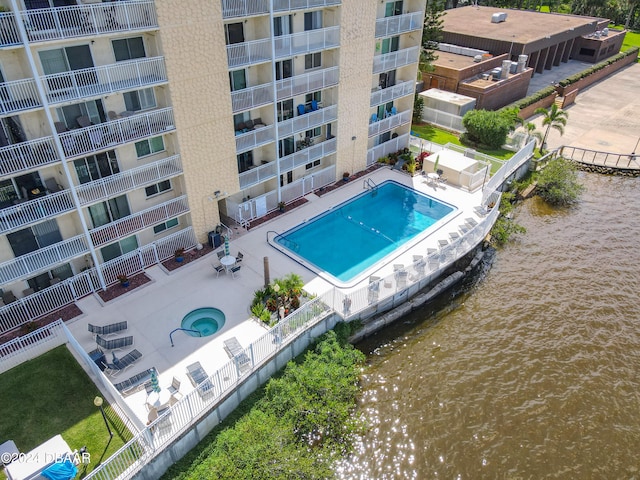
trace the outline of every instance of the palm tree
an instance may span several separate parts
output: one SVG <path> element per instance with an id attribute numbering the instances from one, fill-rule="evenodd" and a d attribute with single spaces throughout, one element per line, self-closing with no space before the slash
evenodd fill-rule
<path id="1" fill-rule="evenodd" d="M 540 108 L 536 109 L 534 113 L 543 115 L 543 120 L 542 125 L 547 127 L 544 134 L 540 147 L 540 154 L 542 151 L 546 145 L 546 141 L 551 128 L 556 129 L 562 136 L 567 122 L 568 113 L 559 108 L 556 104 L 552 104 L 550 109 Z"/>
<path id="2" fill-rule="evenodd" d="M 526 122 L 528 123 L 523 124 L 523 129 L 525 130 L 526 138 L 524 144 L 528 144 L 531 139 L 535 139 L 536 143 L 542 140 L 542 134 L 536 129 L 536 125 L 530 122 Z"/>

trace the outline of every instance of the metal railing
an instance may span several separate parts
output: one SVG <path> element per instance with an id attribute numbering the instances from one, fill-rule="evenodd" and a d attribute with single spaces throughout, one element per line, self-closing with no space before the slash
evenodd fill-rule
<path id="1" fill-rule="evenodd" d="M 394 115 L 390 115 L 386 118 L 370 124 L 368 128 L 368 136 L 371 137 L 379 135 L 392 129 L 411 122 L 412 114 L 412 110 L 405 110 Z"/>
<path id="2" fill-rule="evenodd" d="M 227 52 L 228 68 L 235 68 L 271 61 L 271 38 L 255 40 L 245 42 L 227 45 Z"/>
<path id="3" fill-rule="evenodd" d="M 32 277 L 42 271 L 51 269 L 54 266 L 85 254 L 89 251 L 85 235 L 79 235 L 57 243 L 14 258 L 14 259 L 0 263 L 0 283 L 9 283 L 27 277 Z"/>
<path id="4" fill-rule="evenodd" d="M 42 81 L 49 102 L 53 104 L 83 98 L 108 94 L 124 90 L 128 90 L 166 83 L 167 79 L 164 57 L 154 57 L 136 59 L 103 66 L 75 70 L 43 76 Z"/>
<path id="5" fill-rule="evenodd" d="M 396 69 L 409 64 L 417 63 L 419 55 L 420 48 L 416 46 L 403 49 L 393 52 L 374 56 L 373 67 L 373 73 L 376 74 Z"/>
<path id="6" fill-rule="evenodd" d="M 170 157 L 161 159 L 154 162 L 94 181 L 77 186 L 76 191 L 81 205 L 83 206 L 103 200 L 131 190 L 137 188 L 155 183 L 164 179 L 171 178 L 182 174 L 182 167 L 179 154 Z"/>
<path id="7" fill-rule="evenodd" d="M 535 139 L 532 140 L 503 164 L 489 180 L 483 189 L 483 204 L 487 204 L 487 198 L 492 192 L 497 191 L 504 181 L 518 169 L 522 165 L 532 157 L 536 143 Z M 496 158 L 488 157 L 495 162 Z M 447 144 L 447 148 L 449 148 L 449 144 Z"/>
<path id="8" fill-rule="evenodd" d="M 337 142 L 335 137 L 312 146 L 283 157 L 279 160 L 280 164 L 280 173 L 285 173 L 296 168 L 307 164 L 336 152 Z"/>
<path id="9" fill-rule="evenodd" d="M 274 37 L 275 53 L 275 58 L 286 58 L 296 55 L 305 54 L 326 49 L 338 47 L 340 43 L 340 29 L 338 25 L 333 27 L 321 28 L 293 34 Z"/>
<path id="10" fill-rule="evenodd" d="M 259 107 L 273 102 L 273 91 L 272 84 L 268 83 L 231 92 L 232 110 L 234 113 Z"/>
<path id="11" fill-rule="evenodd" d="M 24 171 L 60 162 L 58 155 L 53 143 L 53 138 L 49 136 L 5 146 L 0 148 L 0 175 L 12 175 Z"/>
<path id="12" fill-rule="evenodd" d="M 104 123 L 59 134 L 64 151 L 67 158 L 83 156 L 90 153 L 152 136 L 166 133 L 175 130 L 172 107 L 168 107 L 151 111 Z"/>
<path id="13" fill-rule="evenodd" d="M 621 154 L 609 152 L 598 151 L 577 147 L 567 146 L 563 146 L 559 154 L 564 157 L 580 163 L 598 166 L 616 168 L 631 168 L 637 170 L 640 166 L 639 162 L 640 154 Z"/>
<path id="14" fill-rule="evenodd" d="M 13 12 L 0 12 L 0 47 L 7 47 L 20 45 L 23 43 L 19 33 L 16 22 L 16 18 Z"/>
<path id="15" fill-rule="evenodd" d="M 334 105 L 322 108 L 278 123 L 278 134 L 280 138 L 285 138 L 293 135 L 299 132 L 306 131 L 333 121 L 337 120 L 337 105 Z"/>
<path id="16" fill-rule="evenodd" d="M 237 153 L 241 153 L 275 141 L 275 129 L 273 125 L 258 128 L 248 132 L 235 136 L 236 148 Z"/>
<path id="17" fill-rule="evenodd" d="M 269 162 L 246 171 L 239 174 L 240 189 L 245 189 L 263 182 L 275 177 L 277 174 L 277 165 L 275 161 L 271 161 Z"/>
<path id="18" fill-rule="evenodd" d="M 0 210 L 0 233 L 5 233 L 16 228 L 40 221 L 74 210 L 75 208 L 69 189 L 59 192 L 53 193 Z"/>
<path id="19" fill-rule="evenodd" d="M 280 101 L 298 95 L 318 91 L 338 84 L 339 76 L 339 67 L 336 66 L 285 79 L 276 82 L 276 90 L 277 100 Z"/>
<path id="20" fill-rule="evenodd" d="M 415 90 L 415 81 L 405 81 L 391 87 L 382 89 L 378 88 L 372 91 L 370 102 L 370 106 L 374 107 L 381 104 L 387 103 L 399 98 L 410 95 L 413 95 Z"/>
<path id="21" fill-rule="evenodd" d="M 373 165 L 380 158 L 388 156 L 390 154 L 408 146 L 409 133 L 406 133 L 374 147 L 367 150 L 367 166 Z"/>
<path id="22" fill-rule="evenodd" d="M 222 15 L 224 19 L 239 17 L 244 17 L 256 15 L 260 15 L 269 13 L 269 0 L 222 0 Z"/>
<path id="23" fill-rule="evenodd" d="M 31 42 L 46 41 L 130 31 L 150 29 L 157 29 L 158 25 L 154 1 L 132 1 L 130 2 L 115 2 L 26 10 L 19 13 Z"/>
<path id="24" fill-rule="evenodd" d="M 32 332 L 16 338 L 0 345 L 0 374 L 20 364 L 37 357 L 50 350 L 67 342 L 66 338 L 62 332 L 63 321 L 59 319 L 51 323 Z"/>
<path id="25" fill-rule="evenodd" d="M 387 37 L 404 33 L 417 30 L 422 30 L 424 22 L 424 15 L 420 12 L 415 12 L 383 18 L 376 20 L 375 35 L 376 38 Z"/>
<path id="26" fill-rule="evenodd" d="M 281 192 L 282 201 L 289 203 L 310 193 L 322 187 L 326 186 L 335 182 L 335 174 L 336 168 L 334 164 L 300 178 L 293 182 L 282 187 Z"/>
<path id="27" fill-rule="evenodd" d="M 183 195 L 137 213 L 128 216 L 100 227 L 90 230 L 90 234 L 93 244 L 97 247 L 130 235 L 145 228 L 151 227 L 170 219 L 177 217 L 188 212 L 189 208 L 186 195 Z"/>
<path id="28" fill-rule="evenodd" d="M 42 103 L 37 92 L 34 79 L 30 78 L 26 79 L 5 82 L 0 84 L 0 114 L 10 114 L 32 109 L 42 107 Z"/>
<path id="29" fill-rule="evenodd" d="M 341 5 L 342 1 L 340 0 L 273 0 L 273 8 L 274 12 L 302 9 Z"/>

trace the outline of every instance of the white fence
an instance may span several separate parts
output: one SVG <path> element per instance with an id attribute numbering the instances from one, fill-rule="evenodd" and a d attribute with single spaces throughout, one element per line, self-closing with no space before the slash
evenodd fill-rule
<path id="1" fill-rule="evenodd" d="M 535 140 L 532 140 L 506 162 L 503 165 L 489 180 L 483 190 L 483 204 L 486 204 L 488 196 L 500 188 L 504 181 L 533 156 L 533 152 L 536 144 Z"/>
<path id="2" fill-rule="evenodd" d="M 422 113 L 422 120 L 452 130 L 459 132 L 466 131 L 462 123 L 462 117 L 432 108 L 424 107 Z"/>
<path id="3" fill-rule="evenodd" d="M 367 168 L 377 162 L 379 158 L 385 157 L 390 154 L 408 146 L 409 133 L 406 133 L 367 150 Z"/>
<path id="4" fill-rule="evenodd" d="M 324 28 L 315 29 L 308 31 L 287 35 L 283 35 L 274 37 L 275 58 L 284 58 L 339 46 L 340 36 L 340 28 L 337 26 Z"/>
<path id="5" fill-rule="evenodd" d="M 228 45 L 227 48 L 228 68 L 236 68 L 253 64 L 265 62 L 271 60 L 271 40 L 268 38 L 264 39 L 256 40 Z"/>
<path id="6" fill-rule="evenodd" d="M 52 349 L 65 343 L 67 339 L 63 331 L 64 322 L 59 319 L 32 332 L 16 338 L 10 341 L 0 345 L 0 374 L 5 372 L 18 365 L 29 360 L 34 359 Z"/>
<path id="7" fill-rule="evenodd" d="M 293 77 L 281 80 L 276 82 L 276 95 L 278 101 L 293 97 L 293 96 L 324 89 L 338 84 L 339 76 L 339 67 L 332 67 L 316 71 L 305 74 L 297 75 Z"/>

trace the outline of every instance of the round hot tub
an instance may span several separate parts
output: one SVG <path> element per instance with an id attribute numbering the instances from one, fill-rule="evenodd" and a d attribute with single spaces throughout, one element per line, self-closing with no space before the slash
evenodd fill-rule
<path id="1" fill-rule="evenodd" d="M 180 326 L 187 331 L 185 333 L 191 336 L 198 337 L 206 337 L 214 334 L 222 328 L 225 322 L 225 315 L 221 310 L 211 307 L 207 307 L 194 310 L 188 313 L 183 319 Z"/>

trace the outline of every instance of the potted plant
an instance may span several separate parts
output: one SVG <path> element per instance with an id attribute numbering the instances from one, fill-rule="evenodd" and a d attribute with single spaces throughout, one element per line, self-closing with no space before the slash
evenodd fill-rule
<path id="1" fill-rule="evenodd" d="M 285 211 L 286 203 L 282 201 L 278 203 L 278 207 L 280 212 L 284 212 Z"/>
<path id="2" fill-rule="evenodd" d="M 130 283 L 129 279 L 128 279 L 127 275 L 123 274 L 119 274 L 121 275 L 117 275 L 117 279 L 118 279 L 122 287 L 127 288 L 125 287 L 129 287 Z"/>
<path id="3" fill-rule="evenodd" d="M 344 172 L 343 175 L 343 181 L 347 182 L 349 180 L 350 174 L 349 172 Z"/>
<path id="4" fill-rule="evenodd" d="M 185 249 L 183 248 L 178 248 L 174 253 L 175 261 L 179 263 L 182 262 L 183 262 L 184 258 Z"/>

